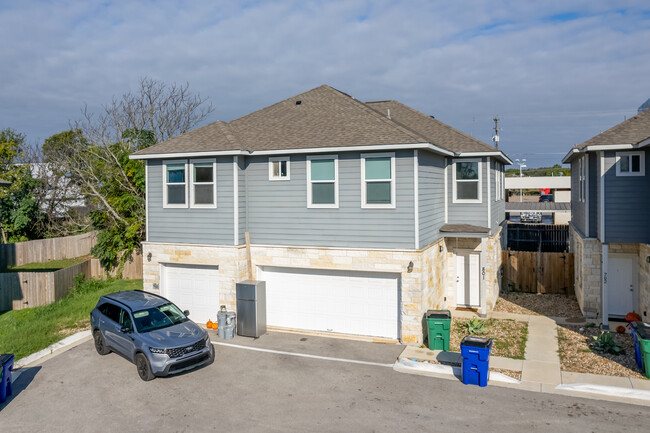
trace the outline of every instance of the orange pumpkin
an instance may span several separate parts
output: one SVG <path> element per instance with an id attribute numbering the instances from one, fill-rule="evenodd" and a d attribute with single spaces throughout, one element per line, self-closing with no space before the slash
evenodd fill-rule
<path id="1" fill-rule="evenodd" d="M 629 323 L 636 321 L 641 321 L 641 319 L 640 315 L 634 312 L 631 312 L 627 314 L 625 320 Z"/>
<path id="2" fill-rule="evenodd" d="M 621 325 L 620 325 L 616 327 L 616 332 L 621 334 L 624 333 L 625 333 L 625 327 Z"/>
<path id="3" fill-rule="evenodd" d="M 207 320 L 209 321 L 206 324 L 206 328 L 211 329 L 213 325 L 213 322 L 211 320 Z"/>
<path id="4" fill-rule="evenodd" d="M 212 329 L 217 330 L 218 328 L 218 322 L 213 322 L 212 327 Z"/>

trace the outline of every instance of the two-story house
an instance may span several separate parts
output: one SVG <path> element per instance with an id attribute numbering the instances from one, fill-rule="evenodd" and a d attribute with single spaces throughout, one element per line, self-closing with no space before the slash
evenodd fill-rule
<path id="1" fill-rule="evenodd" d="M 423 342 L 422 318 L 427 309 L 465 307 L 485 313 L 494 306 L 499 290 L 501 234 L 505 221 L 503 166 L 512 162 L 501 151 L 398 102 L 388 101 L 362 103 L 346 94 L 324 85 L 229 122 L 218 121 L 132 154 L 132 158 L 146 160 L 147 238 L 143 245 L 145 290 L 158 292 L 190 310 L 195 321 L 214 319 L 220 303 L 235 309 L 235 284 L 249 276 L 266 281 L 267 324 L 274 328 L 346 334 L 416 343 Z"/>
<path id="2" fill-rule="evenodd" d="M 570 226 L 571 248 L 575 255 L 575 291 L 582 311 L 587 317 L 601 318 L 604 326 L 608 326 L 609 317 L 624 317 L 628 312 L 639 311 L 645 321 L 650 307 L 650 165 L 650 111 L 645 111 L 572 148 L 562 161 L 571 164 L 572 214 Z"/>

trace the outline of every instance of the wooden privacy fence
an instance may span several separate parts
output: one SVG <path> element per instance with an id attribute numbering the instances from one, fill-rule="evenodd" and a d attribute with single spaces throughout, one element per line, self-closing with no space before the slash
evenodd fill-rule
<path id="1" fill-rule="evenodd" d="M 74 236 L 36 240 L 10 244 L 0 244 L 0 271 L 4 270 L 9 266 L 20 266 L 28 263 L 41 262 L 86 256 L 90 254 L 90 250 L 97 243 L 97 231 Z"/>
<path id="2" fill-rule="evenodd" d="M 0 273 L 0 311 L 15 310 L 49 304 L 67 296 L 73 286 L 76 275 L 83 274 L 88 278 L 106 278 L 106 271 L 101 265 L 99 259 L 93 258 L 72 266 L 52 272 L 22 272 Z M 130 279 L 142 279 L 142 255 L 134 253 L 131 259 L 126 262 L 123 272 L 123 278 Z M 111 272 L 111 276 L 115 276 L 115 272 Z"/>
<path id="3" fill-rule="evenodd" d="M 513 251 L 508 250 L 502 252 L 503 274 L 503 286 L 509 290 L 513 290 L 530 293 L 574 294 L 574 258 L 573 253 Z"/>

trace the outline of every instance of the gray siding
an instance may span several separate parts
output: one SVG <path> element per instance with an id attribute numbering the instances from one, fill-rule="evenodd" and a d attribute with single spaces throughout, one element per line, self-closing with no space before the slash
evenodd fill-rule
<path id="1" fill-rule="evenodd" d="M 606 151 L 605 156 L 605 242 L 636 243 L 650 243 L 650 226 L 647 221 L 650 214 L 650 176 L 649 165 L 650 159 L 647 151 L 645 158 L 645 176 L 616 176 L 615 151 Z"/>
<path id="2" fill-rule="evenodd" d="M 361 209 L 360 152 L 339 153 L 339 209 L 307 208 L 306 155 L 292 155 L 290 162 L 290 181 L 268 181 L 268 157 L 248 157 L 246 167 L 248 182 L 248 230 L 251 236 L 251 242 L 257 244 L 375 248 L 414 248 L 413 151 L 396 151 L 396 209 Z"/>
<path id="3" fill-rule="evenodd" d="M 571 163 L 571 220 L 573 225 L 583 234 L 587 234 L 585 230 L 585 203 L 580 201 L 579 200 L 580 193 L 579 190 L 579 157 Z"/>
<path id="4" fill-rule="evenodd" d="M 439 229 L 444 223 L 444 177 L 445 157 L 423 150 L 419 150 L 418 154 L 419 222 L 419 246 L 422 248 L 436 241 L 440 236 Z"/>
<path id="5" fill-rule="evenodd" d="M 492 201 L 492 205 L 490 208 L 491 215 L 490 222 L 490 233 L 496 232 L 506 218 L 506 205 L 505 194 L 505 190 L 501 191 L 502 195 L 499 200 L 496 199 L 497 195 L 497 177 L 502 173 L 503 169 L 497 171 L 496 166 L 496 160 L 489 158 L 490 162 L 490 197 Z"/>
<path id="6" fill-rule="evenodd" d="M 164 242 L 217 245 L 233 245 L 234 241 L 233 194 L 233 170 L 232 157 L 221 157 L 217 159 L 217 209 L 163 208 L 163 177 L 161 160 L 148 160 L 148 181 L 149 241 L 154 242 Z"/>
<path id="7" fill-rule="evenodd" d="M 598 237 L 599 211 L 600 168 L 598 153 L 589 153 L 588 186 L 588 193 L 589 223 L 589 230 L 588 237 Z"/>
<path id="8" fill-rule="evenodd" d="M 247 183 L 245 167 L 246 164 L 244 156 L 238 156 L 238 203 L 239 217 L 238 221 L 239 225 L 238 244 L 241 245 L 245 243 L 245 234 L 248 230 L 247 225 L 247 205 L 246 201 L 247 197 Z"/>
<path id="9" fill-rule="evenodd" d="M 482 189 L 481 193 L 482 199 L 482 203 L 454 203 L 454 181 L 453 160 L 450 160 L 450 165 L 448 171 L 448 224 L 469 224 L 484 227 L 488 227 L 487 200 L 487 175 L 488 167 L 487 158 L 479 158 L 481 161 L 481 180 Z M 471 160 L 476 158 L 467 158 Z M 457 158 L 456 161 L 461 160 Z M 492 199 L 494 198 L 492 193 Z"/>

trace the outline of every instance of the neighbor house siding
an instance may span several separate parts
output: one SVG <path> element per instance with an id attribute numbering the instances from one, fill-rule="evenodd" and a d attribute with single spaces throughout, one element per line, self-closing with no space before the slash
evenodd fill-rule
<path id="1" fill-rule="evenodd" d="M 490 158 L 490 173 L 491 179 L 490 183 L 491 211 L 490 226 L 491 232 L 489 233 L 493 234 L 497 231 L 505 219 L 505 190 L 502 190 L 501 199 L 497 201 L 496 178 L 500 175 L 501 171 L 496 170 L 495 166 L 496 162 L 494 159 Z M 504 188 L 503 183 L 501 188 Z"/>
<path id="2" fill-rule="evenodd" d="M 440 236 L 439 229 L 444 223 L 444 174 L 445 158 L 427 151 L 421 150 L 418 153 L 418 178 L 419 200 L 419 232 L 420 248 L 424 247 L 436 241 Z"/>
<path id="3" fill-rule="evenodd" d="M 338 153 L 339 208 L 307 208 L 307 179 L 305 155 L 290 155 L 290 181 L 268 181 L 268 157 L 254 156 L 247 158 L 248 197 L 248 229 L 253 244 L 340 247 L 377 248 L 414 248 L 413 150 L 395 152 L 396 209 L 361 209 L 360 152 Z"/>
<path id="4" fill-rule="evenodd" d="M 648 164 L 649 160 L 647 153 L 645 159 L 646 167 L 644 176 L 616 176 L 616 166 L 615 162 L 616 152 L 608 150 L 605 155 L 605 243 L 615 242 L 626 243 L 650 243 L 648 216 L 650 212 L 650 205 L 649 194 L 650 188 Z"/>
<path id="5" fill-rule="evenodd" d="M 192 244 L 227 245 L 233 245 L 234 241 L 233 194 L 233 170 L 232 157 L 222 157 L 216 158 L 217 164 L 217 209 L 169 208 L 163 208 L 163 166 L 161 160 L 148 160 L 148 190 L 149 194 L 147 198 L 149 207 L 149 242 L 160 242 Z"/>
<path id="6" fill-rule="evenodd" d="M 448 224 L 469 224 L 484 227 L 488 227 L 487 208 L 487 173 L 488 169 L 487 158 L 480 158 L 481 162 L 481 191 L 482 203 L 454 203 L 454 176 L 453 163 L 462 160 L 459 158 L 454 159 L 450 159 L 450 164 L 448 170 Z"/>

